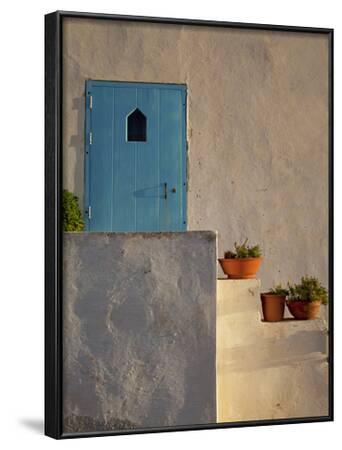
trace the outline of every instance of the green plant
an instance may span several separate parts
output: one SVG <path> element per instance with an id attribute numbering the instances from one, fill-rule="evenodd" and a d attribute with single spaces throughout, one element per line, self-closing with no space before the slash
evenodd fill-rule
<path id="1" fill-rule="evenodd" d="M 253 258 L 257 258 L 262 256 L 262 253 L 261 249 L 259 245 L 256 245 L 252 247 L 248 247 L 248 256 Z"/>
<path id="2" fill-rule="evenodd" d="M 238 245 L 235 241 L 234 245 L 237 258 L 245 258 L 249 257 L 249 249 L 247 245 L 247 243 L 248 239 L 246 237 L 246 239 L 243 243 L 239 244 Z"/>
<path id="3" fill-rule="evenodd" d="M 63 224 L 63 231 L 84 231 L 84 223 L 78 202 L 78 197 L 73 194 L 64 188 L 63 193 L 62 202 Z"/>
<path id="4" fill-rule="evenodd" d="M 262 252 L 260 246 L 258 245 L 252 246 L 248 246 L 247 244 L 248 240 L 246 237 L 245 241 L 238 245 L 235 241 L 234 248 L 235 246 L 235 252 L 229 250 L 224 253 L 224 257 L 227 259 L 242 258 L 257 258 L 262 256 Z"/>
<path id="5" fill-rule="evenodd" d="M 328 300 L 328 292 L 326 288 L 321 284 L 318 278 L 310 276 L 303 276 L 299 284 L 288 285 L 289 289 L 289 301 L 302 301 L 311 302 L 316 301 L 320 299 L 322 304 L 327 304 Z"/>
<path id="6" fill-rule="evenodd" d="M 289 290 L 281 286 L 283 285 L 279 284 L 270 290 L 270 292 L 271 294 L 283 296 L 288 296 L 289 294 Z"/>

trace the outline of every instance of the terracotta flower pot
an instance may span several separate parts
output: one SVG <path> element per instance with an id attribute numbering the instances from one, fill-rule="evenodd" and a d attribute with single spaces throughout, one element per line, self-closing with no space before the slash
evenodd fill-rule
<path id="1" fill-rule="evenodd" d="M 262 262 L 262 258 L 260 257 L 258 258 L 234 258 L 230 259 L 220 258 L 219 261 L 223 271 L 229 278 L 234 279 L 251 279 L 256 277 L 256 274 Z"/>
<path id="2" fill-rule="evenodd" d="M 289 301 L 287 304 L 288 309 L 294 318 L 301 320 L 309 320 L 316 319 L 320 311 L 321 301 L 317 300 L 312 302 L 302 301 Z"/>
<path id="3" fill-rule="evenodd" d="M 261 298 L 264 321 L 269 322 L 273 322 L 282 321 L 284 315 L 285 303 L 286 295 L 277 295 L 270 293 L 262 293 Z"/>

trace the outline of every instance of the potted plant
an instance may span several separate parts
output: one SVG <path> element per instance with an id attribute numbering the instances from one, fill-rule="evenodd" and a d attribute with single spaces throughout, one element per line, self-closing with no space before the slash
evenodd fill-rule
<path id="1" fill-rule="evenodd" d="M 265 322 L 275 322 L 283 320 L 285 305 L 286 298 L 289 293 L 288 289 L 283 288 L 281 284 L 279 284 L 266 293 L 261 293 L 261 298 L 263 314 Z"/>
<path id="2" fill-rule="evenodd" d="M 305 320 L 318 318 L 317 317 L 319 313 L 321 304 L 327 304 L 328 300 L 328 294 L 327 290 L 316 277 L 304 276 L 299 284 L 289 285 L 289 296 L 287 302 L 287 306 L 291 314 L 297 319 Z"/>
<path id="3" fill-rule="evenodd" d="M 248 238 L 241 244 L 234 243 L 235 251 L 226 251 L 223 258 L 218 259 L 224 273 L 231 279 L 248 279 L 255 278 L 257 272 L 262 262 L 262 252 L 259 245 L 247 246 Z"/>

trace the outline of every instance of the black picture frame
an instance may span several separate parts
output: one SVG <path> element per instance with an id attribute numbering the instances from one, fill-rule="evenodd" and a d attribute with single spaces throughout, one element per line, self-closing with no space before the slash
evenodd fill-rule
<path id="1" fill-rule="evenodd" d="M 334 318 L 333 285 L 334 281 L 333 268 L 334 218 L 333 205 L 333 126 L 334 114 L 333 91 L 334 76 L 333 63 L 333 50 L 334 30 L 329 28 L 318 28 L 215 21 L 134 16 L 58 11 L 45 15 L 45 434 L 55 439 L 68 438 L 189 430 L 227 428 L 315 422 L 332 421 L 334 412 L 334 367 L 333 363 L 334 353 Z M 328 35 L 329 41 L 329 302 L 330 306 L 329 311 L 329 415 L 320 417 L 312 417 L 248 421 L 239 422 L 143 429 L 64 434 L 62 428 L 62 396 L 63 388 L 62 365 L 63 357 L 62 334 L 62 231 L 61 208 L 62 178 L 62 97 L 63 93 L 62 76 L 62 47 L 63 19 L 68 17 L 75 18 L 88 18 L 104 20 L 129 21 L 165 24 L 175 24 L 199 26 L 233 28 L 248 30 L 281 31 L 299 33 L 316 33 Z"/>

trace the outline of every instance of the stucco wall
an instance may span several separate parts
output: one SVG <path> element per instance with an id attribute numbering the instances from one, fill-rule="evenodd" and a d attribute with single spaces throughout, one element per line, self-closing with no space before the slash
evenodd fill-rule
<path id="1" fill-rule="evenodd" d="M 235 241 L 249 237 L 251 242 L 258 242 L 263 246 L 266 260 L 260 272 L 260 276 L 265 287 L 278 281 L 295 280 L 302 274 L 309 273 L 318 276 L 327 284 L 328 236 L 328 38 L 317 34 L 259 31 L 172 25 L 115 22 L 103 20 L 65 19 L 64 29 L 63 90 L 64 95 L 63 116 L 64 185 L 83 199 L 84 109 L 85 79 L 178 83 L 185 83 L 188 89 L 187 112 L 187 137 L 189 144 L 188 228 L 192 230 L 211 229 L 218 231 L 220 254 Z"/>
<path id="2" fill-rule="evenodd" d="M 216 347 L 216 234 L 212 232 L 189 232 L 185 233 L 64 233 L 63 331 L 64 347 L 63 379 L 64 432 L 78 432 L 212 423 L 216 422 L 216 384 L 215 369 Z"/>
<path id="3" fill-rule="evenodd" d="M 217 418 L 218 422 L 323 416 L 328 416 L 328 376 L 327 347 L 328 341 L 327 318 L 327 307 L 321 307 L 320 319 L 307 321 L 287 320 L 276 323 L 267 323 L 262 321 L 262 312 L 260 298 L 260 280 L 218 280 L 217 285 Z"/>

